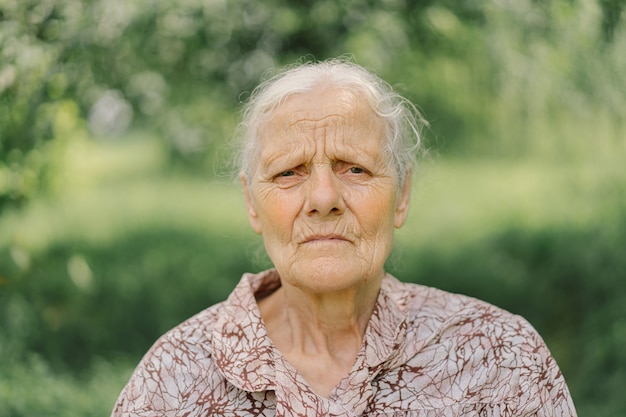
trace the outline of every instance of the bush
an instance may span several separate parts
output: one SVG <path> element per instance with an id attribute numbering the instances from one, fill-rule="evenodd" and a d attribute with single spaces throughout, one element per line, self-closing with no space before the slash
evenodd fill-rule
<path id="1" fill-rule="evenodd" d="M 5 282 L 0 296 L 2 345 L 0 352 L 7 362 L 0 369 L 15 382 L 16 401 L 26 401 L 20 386 L 27 368 L 39 369 L 43 380 L 61 384 L 45 401 L 64 403 L 53 393 L 87 390 L 75 381 L 97 379 L 104 363 L 118 363 L 118 369 L 123 375 L 112 379 L 120 390 L 129 369 L 161 334 L 183 320 L 226 297 L 243 272 L 260 270 L 250 253 L 253 246 L 245 241 L 188 230 L 158 228 L 150 230 L 136 230 L 113 245 L 102 246 L 73 242 L 58 243 L 37 255 L 30 271 Z M 475 242 L 446 249 L 398 247 L 390 268 L 399 278 L 481 298 L 527 318 L 543 335 L 565 374 L 580 412 L 608 416 L 626 412 L 626 403 L 620 393 L 626 378 L 626 354 L 622 347 L 626 340 L 626 282 L 623 278 L 626 262 L 621 249 L 626 246 L 626 214 L 625 210 L 606 229 L 553 227 L 537 230 L 514 227 L 486 236 Z M 2 252 L 3 260 L 9 260 L 8 252 Z"/>
<path id="2" fill-rule="evenodd" d="M 243 272 L 254 269 L 243 242 L 225 242 L 225 238 L 191 231 L 161 230 L 139 231 L 129 235 L 112 245 L 103 247 L 71 242 L 59 243 L 36 255 L 29 270 L 5 283 L 0 299 L 1 321 L 0 333 L 11 336 L 3 347 L 4 353 L 23 361 L 25 352 L 35 352 L 56 369 L 75 371 L 87 369 L 94 358 L 102 357 L 111 359 L 119 355 L 138 359 L 160 334 L 199 311 L 225 298 L 235 285 Z"/>

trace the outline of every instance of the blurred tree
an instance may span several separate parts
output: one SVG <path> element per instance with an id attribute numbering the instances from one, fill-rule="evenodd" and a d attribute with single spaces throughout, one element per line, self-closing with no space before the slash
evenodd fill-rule
<path id="1" fill-rule="evenodd" d="M 604 36 L 604 40 L 609 43 L 613 41 L 615 33 L 622 18 L 623 12 L 626 5 L 626 0 L 601 0 L 600 3 L 603 11 L 602 30 Z"/>
<path id="2" fill-rule="evenodd" d="M 615 101 L 614 86 L 623 81 L 622 66 L 611 46 L 621 47 L 624 41 L 620 26 L 625 0 L 569 0 L 498 2 L 383 0 L 267 0 L 182 0 L 93 0 L 1 0 L 0 13 L 0 208 L 18 204 L 46 189 L 48 169 L 53 162 L 48 141 L 60 141 L 70 147 L 74 137 L 112 138 L 134 127 L 150 131 L 161 137 L 173 161 L 183 160 L 186 166 L 205 170 L 223 155 L 219 149 L 234 124 L 233 112 L 243 92 L 251 90 L 268 68 L 289 63 L 305 55 L 321 59 L 348 53 L 396 84 L 401 82 L 406 93 L 427 109 L 439 135 L 447 140 L 449 149 L 466 149 L 489 138 L 508 136 L 512 119 L 530 120 L 535 113 L 553 111 L 562 105 L 561 97 L 551 104 L 542 99 L 554 90 L 541 83 L 561 78 L 572 84 L 556 86 L 564 95 L 577 90 L 586 101 L 588 94 Z M 599 39 L 608 45 L 602 55 L 597 51 Z M 524 143 L 517 134 L 509 142 Z M 589 73 L 602 75 L 590 80 Z"/>

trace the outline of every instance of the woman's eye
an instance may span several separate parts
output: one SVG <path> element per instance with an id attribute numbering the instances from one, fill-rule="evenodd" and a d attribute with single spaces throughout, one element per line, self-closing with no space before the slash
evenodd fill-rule
<path id="1" fill-rule="evenodd" d="M 292 182 L 298 178 L 298 171 L 294 169 L 290 170 L 288 170 L 280 172 L 274 176 L 274 181 L 275 181 L 280 184 L 292 183 Z"/>
<path id="2" fill-rule="evenodd" d="M 365 172 L 365 170 L 363 168 L 356 166 L 349 168 L 349 172 L 353 174 L 360 174 Z"/>

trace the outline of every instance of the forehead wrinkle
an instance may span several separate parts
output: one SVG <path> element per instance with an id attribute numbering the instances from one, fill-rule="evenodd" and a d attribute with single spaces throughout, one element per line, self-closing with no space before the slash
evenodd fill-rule
<path id="1" fill-rule="evenodd" d="M 318 107 L 319 100 L 309 99 L 304 96 L 294 96 L 279 106 L 262 126 L 261 143 L 261 162 L 265 168 L 281 158 L 293 155 L 304 162 L 318 153 L 332 160 L 350 160 L 353 156 L 364 157 L 377 164 L 385 164 L 384 150 L 380 152 L 384 146 L 380 141 L 384 141 L 383 125 L 381 120 L 371 109 L 366 101 L 360 100 L 358 96 L 336 97 L 324 101 Z M 321 135 L 323 149 L 317 150 L 317 141 Z M 378 141 L 366 140 L 376 134 Z"/>
<path id="2" fill-rule="evenodd" d="M 293 128 L 299 125 L 303 125 L 306 127 L 316 128 L 320 123 L 322 127 L 338 123 L 332 123 L 337 119 L 339 121 L 350 118 L 346 114 L 338 113 L 326 114 L 319 117 L 300 116 L 297 114 L 302 112 L 295 112 L 287 115 L 287 123 L 289 129 Z"/>
<path id="3" fill-rule="evenodd" d="M 272 118 L 263 130 L 262 138 L 273 143 L 263 146 L 264 149 L 278 147 L 281 149 L 273 153 L 276 155 L 268 156 L 267 160 L 269 163 L 283 156 L 293 152 L 293 148 L 304 150 L 308 145 L 316 146 L 314 144 L 321 135 L 324 143 L 329 136 L 332 139 L 346 137 L 338 132 L 342 129 L 347 134 L 349 130 L 353 130 L 355 126 L 346 121 L 349 118 L 341 114 L 329 114 L 319 118 L 305 118 L 298 116 L 299 111 L 294 113 L 280 114 Z M 281 142 L 279 146 L 275 146 L 277 141 Z"/>
<path id="4" fill-rule="evenodd" d="M 282 139 L 284 139 L 280 145 L 281 146 L 270 145 L 270 147 L 262 147 L 266 150 L 260 152 L 260 156 L 262 167 L 266 170 L 270 168 L 273 164 L 282 159 L 304 159 L 307 153 L 307 146 L 306 141 L 303 141 L 295 139 L 290 135 L 284 135 Z M 272 140 L 276 141 L 277 137 Z"/>
<path id="5" fill-rule="evenodd" d="M 378 163 L 382 162 L 382 135 L 376 137 L 374 141 L 370 141 L 371 136 L 376 134 L 375 126 L 370 124 L 370 120 L 364 122 L 356 117 L 344 117 L 345 123 L 324 123 L 315 129 L 321 130 L 323 138 L 322 142 L 324 147 L 323 153 L 330 159 L 334 161 L 346 161 L 355 162 L 355 158 L 361 160 Z"/>
<path id="6" fill-rule="evenodd" d="M 300 120 L 294 124 L 293 128 L 294 134 L 289 136 L 296 138 L 294 142 L 295 146 L 300 146 L 306 149 L 308 145 L 315 153 L 307 155 L 308 159 L 315 159 L 319 160 L 326 158 L 332 161 L 343 160 L 348 160 L 356 154 L 361 156 L 365 156 L 371 159 L 367 149 L 364 148 L 364 142 L 352 139 L 362 136 L 365 132 L 360 131 L 365 129 L 357 123 L 351 123 L 348 117 L 341 115 L 328 115 L 328 116 L 313 120 Z"/>

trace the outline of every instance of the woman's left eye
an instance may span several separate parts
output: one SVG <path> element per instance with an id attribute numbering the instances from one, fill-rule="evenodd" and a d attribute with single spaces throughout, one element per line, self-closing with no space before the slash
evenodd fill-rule
<path id="1" fill-rule="evenodd" d="M 355 174 L 360 174 L 365 172 L 366 171 L 362 168 L 357 166 L 354 166 L 349 169 L 349 171 L 350 173 Z"/>

